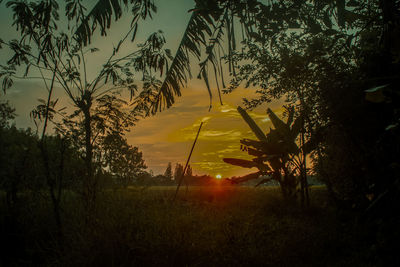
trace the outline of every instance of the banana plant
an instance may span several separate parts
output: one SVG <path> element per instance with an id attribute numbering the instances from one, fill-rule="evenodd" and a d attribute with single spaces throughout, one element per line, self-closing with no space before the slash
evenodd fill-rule
<path id="1" fill-rule="evenodd" d="M 244 109 L 239 106 L 237 110 L 259 140 L 246 139 L 240 140 L 242 151 L 246 151 L 250 155 L 255 157 L 251 160 L 247 160 L 230 158 L 223 158 L 224 162 L 230 164 L 247 168 L 257 167 L 259 171 L 242 177 L 231 179 L 232 183 L 238 183 L 257 178 L 261 175 L 270 177 L 261 181 L 259 184 L 273 179 L 279 182 L 282 192 L 285 197 L 291 197 L 295 195 L 296 189 L 298 182 L 295 175 L 298 168 L 292 161 L 299 154 L 300 150 L 296 143 L 296 139 L 300 133 L 301 127 L 301 117 L 294 118 L 294 108 L 288 109 L 288 118 L 286 122 L 282 121 L 271 109 L 267 108 L 267 114 L 271 121 L 275 129 L 271 129 L 266 135 L 262 130 Z"/>

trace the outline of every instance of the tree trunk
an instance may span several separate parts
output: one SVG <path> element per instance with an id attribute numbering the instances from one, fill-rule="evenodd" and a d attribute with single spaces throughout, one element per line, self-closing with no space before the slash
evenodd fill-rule
<path id="1" fill-rule="evenodd" d="M 309 192 L 307 178 L 306 160 L 307 154 L 304 149 L 305 139 L 305 117 L 306 115 L 305 108 L 304 93 L 302 89 L 299 89 L 298 94 L 298 96 L 300 100 L 300 108 L 301 124 L 300 143 L 302 150 L 301 148 L 301 153 L 300 172 L 301 197 L 301 204 L 304 208 L 305 205 L 309 207 Z"/>
<path id="2" fill-rule="evenodd" d="M 52 204 L 53 208 L 54 216 L 57 228 L 58 242 L 59 247 L 62 251 L 63 245 L 63 234 L 60 206 L 61 186 L 61 182 L 58 186 L 60 187 L 58 191 L 58 196 L 56 196 L 55 187 L 57 183 L 57 179 L 55 177 L 51 177 L 50 171 L 49 158 L 46 141 L 46 134 L 49 118 L 49 110 L 53 91 L 54 87 L 54 83 L 56 75 L 56 71 L 54 71 L 50 87 L 47 101 L 43 128 L 41 138 L 38 144 L 41 154 L 43 162 L 43 165 L 45 173 L 45 177 L 51 199 Z"/>
<path id="3" fill-rule="evenodd" d="M 86 175 L 84 182 L 84 189 L 83 187 L 85 206 L 88 218 L 94 211 L 96 196 L 96 185 L 93 168 L 93 153 L 92 134 L 92 130 L 91 125 L 92 119 L 90 111 L 91 107 L 91 99 L 87 99 L 82 108 L 84 116 L 85 143 L 85 150 L 86 154 L 84 160 L 85 161 Z"/>

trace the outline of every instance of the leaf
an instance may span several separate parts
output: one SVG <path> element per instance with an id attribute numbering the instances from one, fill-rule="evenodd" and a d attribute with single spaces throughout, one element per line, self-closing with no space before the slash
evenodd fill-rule
<path id="1" fill-rule="evenodd" d="M 360 3 L 359 1 L 351 0 L 347 2 L 346 5 L 346 6 L 351 7 L 357 7 L 361 4 Z"/>
<path id="2" fill-rule="evenodd" d="M 384 85 L 383 85 L 371 88 L 367 90 L 365 90 L 366 96 L 365 94 L 365 99 L 370 102 L 377 103 L 381 103 L 385 101 L 384 89 L 390 85 L 388 84 Z"/>
<path id="3" fill-rule="evenodd" d="M 139 25 L 135 24 L 131 39 L 132 42 L 135 40 L 138 27 L 138 26 Z"/>
<path id="4" fill-rule="evenodd" d="M 256 136 L 260 141 L 267 141 L 267 139 L 264 133 L 263 132 L 255 122 L 248 114 L 246 111 L 239 106 L 237 109 L 240 114 L 245 121 L 249 126 Z"/>
<path id="5" fill-rule="evenodd" d="M 294 107 L 287 107 L 288 114 L 288 118 L 286 123 L 287 125 L 291 125 L 292 124 L 295 112 Z"/>
<path id="6" fill-rule="evenodd" d="M 390 85 L 388 84 L 384 85 L 383 85 L 375 87 L 365 90 L 365 92 L 370 93 L 371 93 L 382 90 L 382 89 L 387 87 L 388 86 Z"/>
<path id="7" fill-rule="evenodd" d="M 261 151 L 266 155 L 275 155 L 279 154 L 280 155 L 285 153 L 284 146 L 281 144 L 277 142 L 265 141 L 259 141 L 247 139 L 242 139 L 244 140 L 240 140 L 240 143 L 247 146 L 251 146 L 255 148 L 257 149 L 255 150 Z M 248 150 L 249 152 L 249 147 Z"/>
<path id="8" fill-rule="evenodd" d="M 326 27 L 330 29 L 332 28 L 332 24 L 330 16 L 328 11 L 326 11 L 323 16 L 323 21 Z"/>
<path id="9" fill-rule="evenodd" d="M 324 31 L 324 35 L 329 36 L 330 36 L 334 35 L 338 33 L 338 31 L 334 29 L 328 29 Z"/>
<path id="10" fill-rule="evenodd" d="M 9 89 L 13 84 L 13 79 L 9 76 L 5 76 L 3 79 L 2 86 L 3 92 L 6 93 L 7 89 Z"/>
<path id="11" fill-rule="evenodd" d="M 107 34 L 107 29 L 111 27 L 112 17 L 113 13 L 115 22 L 120 19 L 122 15 L 123 11 L 123 6 L 128 6 L 128 1 L 124 0 L 123 1 L 117 0 L 97 0 L 97 2 L 95 5 L 79 26 L 74 34 L 79 42 L 85 46 L 91 42 L 91 37 L 96 28 L 96 26 L 100 26 L 100 31 L 103 36 Z M 145 19 L 148 14 L 151 18 L 151 12 L 155 12 L 156 8 L 152 0 L 132 0 L 130 4 L 133 4 L 132 13 L 133 17 L 139 13 L 141 18 Z"/>
<path id="12" fill-rule="evenodd" d="M 352 34 L 353 35 L 349 35 L 346 40 L 346 44 L 348 48 L 350 48 L 353 42 L 353 40 L 355 36 Z"/>
<path id="13" fill-rule="evenodd" d="M 258 165 L 256 162 L 248 160 L 232 158 L 223 158 L 223 161 L 229 164 L 246 168 L 250 168 L 257 167 Z"/>
<path id="14" fill-rule="evenodd" d="M 273 172 L 279 173 L 280 171 L 284 166 L 280 160 L 279 158 L 273 158 L 268 161 L 268 162 L 273 170 L 275 171 Z"/>
<path id="15" fill-rule="evenodd" d="M 392 124 L 386 127 L 385 130 L 388 131 L 395 129 L 399 127 L 399 123 L 394 123 L 396 124 Z"/>
<path id="16" fill-rule="evenodd" d="M 257 187 L 272 180 L 272 178 L 264 178 L 266 179 L 262 179 L 260 182 L 255 185 L 255 187 Z"/>
<path id="17" fill-rule="evenodd" d="M 300 116 L 298 117 L 297 117 L 293 123 L 293 124 L 290 130 L 290 138 L 293 140 L 295 140 L 299 134 L 301 130 L 302 124 L 302 117 Z"/>
<path id="18" fill-rule="evenodd" d="M 344 28 L 345 26 L 345 11 L 346 13 L 345 6 L 345 0 L 336 0 L 336 7 L 337 11 L 338 25 L 340 28 Z"/>
<path id="19" fill-rule="evenodd" d="M 151 110 L 153 114 L 165 108 L 169 108 L 175 101 L 175 96 L 181 96 L 181 88 L 186 86 L 188 79 L 192 77 L 189 62 L 190 55 L 194 56 L 196 59 L 200 60 L 201 52 L 200 48 L 207 45 L 206 43 L 208 39 L 205 37 L 212 37 L 214 24 L 212 22 L 213 19 L 209 12 L 204 12 L 197 5 L 195 10 L 192 14 L 171 65 L 166 74 L 166 76 L 159 90 L 155 100 L 153 101 Z"/>
<path id="20" fill-rule="evenodd" d="M 256 149 L 255 149 L 248 147 L 250 148 L 246 148 L 248 154 L 253 156 L 260 157 L 266 153 L 260 150 Z"/>
<path id="21" fill-rule="evenodd" d="M 23 78 L 24 77 L 28 77 L 27 76 L 29 72 L 29 70 L 31 66 L 31 64 L 27 64 L 24 74 Z"/>
<path id="22" fill-rule="evenodd" d="M 276 115 L 269 107 L 267 110 L 267 113 L 271 121 L 278 132 L 284 137 L 289 137 L 290 135 L 290 129 L 288 125 L 286 124 L 280 119 Z"/>
<path id="23" fill-rule="evenodd" d="M 235 184 L 244 182 L 250 180 L 260 178 L 258 177 L 262 174 L 259 170 L 259 172 L 251 173 L 244 176 L 232 178 L 231 177 L 230 181 Z"/>
<path id="24" fill-rule="evenodd" d="M 204 82 L 205 80 L 207 90 L 209 94 L 209 98 L 210 102 L 209 107 L 209 111 L 211 110 L 212 106 L 212 94 L 211 89 L 209 83 L 208 76 L 208 72 L 207 74 L 206 68 L 202 68 L 202 70 L 199 75 L 198 77 L 199 79 L 203 78 Z"/>

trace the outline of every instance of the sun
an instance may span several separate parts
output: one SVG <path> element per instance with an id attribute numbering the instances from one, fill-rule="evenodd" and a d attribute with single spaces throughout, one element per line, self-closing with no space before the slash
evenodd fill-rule
<path id="1" fill-rule="evenodd" d="M 223 177 L 219 174 L 217 174 L 216 177 L 216 179 L 221 179 Z"/>

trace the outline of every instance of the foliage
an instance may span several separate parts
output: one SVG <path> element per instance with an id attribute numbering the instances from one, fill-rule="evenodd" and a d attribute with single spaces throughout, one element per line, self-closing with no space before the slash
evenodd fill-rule
<path id="1" fill-rule="evenodd" d="M 300 179 L 296 178 L 296 172 L 299 177 L 301 173 L 302 164 L 299 157 L 300 150 L 304 150 L 305 146 L 299 149 L 296 143 L 296 139 L 300 132 L 300 128 L 302 117 L 300 116 L 293 120 L 294 114 L 294 109 L 289 109 L 288 119 L 286 123 L 279 119 L 272 110 L 268 109 L 267 113 L 275 128 L 271 129 L 269 133 L 265 135 L 259 127 L 243 108 L 238 107 L 238 111 L 259 140 L 244 139 L 240 141 L 242 150 L 255 157 L 252 161 L 238 159 L 226 158 L 222 159 L 227 163 L 248 168 L 256 167 L 260 170 L 255 173 L 247 175 L 243 177 L 232 179 L 232 182 L 244 182 L 250 179 L 256 179 L 261 175 L 270 177 L 258 183 L 260 184 L 273 179 L 280 183 L 283 195 L 287 198 L 295 197 L 296 192 L 296 187 Z"/>
<path id="2" fill-rule="evenodd" d="M 85 173 L 82 167 L 82 161 L 79 154 L 69 142 L 59 136 L 47 136 L 47 149 L 49 156 L 49 169 L 52 179 L 47 181 L 45 177 L 45 170 L 43 166 L 43 159 L 38 145 L 40 141 L 36 135 L 29 129 L 25 130 L 13 126 L 8 128 L 0 128 L 1 140 L 0 144 L 2 153 L 1 156 L 1 175 L 0 188 L 7 193 L 9 205 L 17 204 L 18 200 L 18 194 L 23 191 L 29 190 L 35 192 L 46 190 L 47 182 L 55 183 L 62 182 L 62 188 L 73 190 L 77 189 L 78 177 Z"/>
<path id="3" fill-rule="evenodd" d="M 304 117 L 304 145 L 308 143 L 316 148 L 312 154 L 314 170 L 330 189 L 331 195 L 341 207 L 354 207 L 364 210 L 380 195 L 385 194 L 395 183 L 398 161 L 392 156 L 398 154 L 398 139 L 394 137 L 398 123 L 398 39 L 399 4 L 395 1 L 340 1 L 330 3 L 323 1 L 306 2 L 278 1 L 274 9 L 274 4 L 261 5 L 256 6 L 253 14 L 255 33 L 244 40 L 242 50 L 226 60 L 232 60 L 239 67 L 230 87 L 223 91 L 228 93 L 242 84 L 246 86 L 257 86 L 258 97 L 245 100 L 245 106 L 252 108 L 275 99 L 284 99 L 296 108 Z M 278 14 L 285 14 L 285 18 L 279 19 Z M 382 179 L 382 173 L 387 173 L 387 178 Z"/>
<path id="4" fill-rule="evenodd" d="M 251 264 L 256 266 L 268 264 L 283 266 L 299 265 L 303 266 L 326 265 L 342 266 L 349 264 L 353 266 L 386 266 L 398 258 L 395 247 L 388 247 L 388 257 L 380 257 L 379 251 L 372 248 L 367 234 L 351 220 L 341 220 L 336 210 L 326 204 L 327 200 L 324 189 L 312 188 L 312 207 L 305 212 L 281 202 L 279 188 L 225 187 L 197 187 L 189 190 L 188 194 L 177 199 L 173 204 L 169 201 L 173 195 L 175 187 L 130 188 L 116 191 L 108 191 L 99 196 L 98 220 L 95 226 L 84 227 L 85 212 L 79 204 L 79 200 L 75 194 L 70 193 L 65 196 L 64 208 L 67 234 L 65 250 L 60 255 L 54 244 L 55 227 L 51 222 L 51 211 L 49 206 L 32 198 L 29 194 L 25 195 L 23 223 L 18 231 L 13 235 L 3 229 L 4 208 L 0 205 L 0 233 L 7 245 L 0 252 L 0 264 L 5 265 L 20 265 L 26 262 L 34 262 L 40 265 L 52 264 L 74 266 L 125 265 L 202 265 L 206 264 L 226 266 Z M 22 237 L 25 242 L 10 242 Z M 313 257 L 304 257 L 311 249 Z"/>
<path id="5" fill-rule="evenodd" d="M 8 101 L 6 102 L 2 102 L 4 101 L 0 102 L 0 128 L 3 129 L 9 126 L 9 121 L 15 118 L 15 109 L 10 105 Z"/>
<path id="6" fill-rule="evenodd" d="M 188 164 L 187 170 L 185 176 L 188 177 L 192 177 L 193 175 L 193 171 L 191 166 L 189 165 Z"/>
<path id="7" fill-rule="evenodd" d="M 103 168 L 105 167 L 116 179 L 118 183 L 119 183 L 125 187 L 133 182 L 147 167 L 144 163 L 144 161 L 142 158 L 142 154 L 137 147 L 134 147 L 128 144 L 126 139 L 120 135 L 115 133 L 106 136 L 103 141 L 102 148 L 104 155 L 104 159 Z"/>
<path id="8" fill-rule="evenodd" d="M 165 171 L 164 176 L 167 180 L 172 180 L 172 166 L 171 162 L 169 162 Z"/>
<path id="9" fill-rule="evenodd" d="M 14 126 L 7 128 L 1 128 L 0 146 L 2 151 L 0 165 L 1 178 L 0 185 L 1 189 L 5 191 L 7 196 L 7 204 L 11 210 L 18 204 L 18 192 L 25 188 L 38 182 L 37 175 L 39 173 L 40 167 L 35 159 L 38 154 L 38 148 L 35 146 L 37 141 L 34 135 L 30 130 L 19 130 Z"/>
<path id="10" fill-rule="evenodd" d="M 337 27 L 342 29 L 354 27 L 358 23 L 360 1 L 318 1 L 312 2 L 290 1 L 269 1 L 265 2 L 254 0 L 244 2 L 240 0 L 220 0 L 216 1 L 196 1 L 195 7 L 191 10 L 192 14 L 171 65 L 161 86 L 151 97 L 152 107 L 152 113 L 168 108 L 174 103 L 174 96 L 181 96 L 181 89 L 191 77 L 190 55 L 199 61 L 200 70 L 198 77 L 204 80 L 211 99 L 212 92 L 209 80 L 210 74 L 221 77 L 216 83 L 221 103 L 220 84 L 225 88 L 221 57 L 226 48 L 226 54 L 229 65 L 229 72 L 236 76 L 236 65 L 232 58 L 235 53 L 237 45 L 237 30 L 235 26 L 237 20 L 241 27 L 242 39 L 250 39 L 269 38 L 276 41 L 276 33 L 283 30 L 297 28 L 302 28 L 309 33 L 323 32 L 327 34 L 335 33 Z M 122 6 L 127 5 L 127 1 L 121 2 L 113 1 L 111 6 L 108 1 L 99 0 L 77 31 L 77 36 L 82 43 L 87 44 L 97 25 L 100 24 L 100 32 L 104 35 L 112 22 L 111 14 L 115 13 L 115 21 L 122 16 Z M 140 15 L 145 18 L 147 13 L 155 9 L 153 1 L 132 1 L 135 11 L 140 10 L 147 11 L 135 14 L 133 21 Z M 334 13 L 337 20 L 332 22 Z M 346 5 L 353 8 L 346 10 Z M 205 53 L 202 59 L 202 49 Z M 262 27 L 265 31 L 259 32 Z M 213 72 L 209 73 L 209 67 Z M 148 99 L 148 95 L 143 97 Z"/>
<path id="11" fill-rule="evenodd" d="M 173 177 L 175 181 L 180 181 L 178 180 L 182 177 L 184 166 L 182 164 L 178 163 L 176 163 L 174 172 L 174 176 Z"/>
<path id="12" fill-rule="evenodd" d="M 1 41 L 2 46 L 9 50 L 11 57 L 7 62 L 7 66 L 1 66 L 0 76 L 3 80 L 3 90 L 5 91 L 11 87 L 14 79 L 29 79 L 38 75 L 48 92 L 47 101 L 43 100 L 31 114 L 37 124 L 42 121 L 42 139 L 41 149 L 47 166 L 47 158 L 45 144 L 45 135 L 49 122 L 56 123 L 58 133 L 74 141 L 84 160 L 85 170 L 82 192 L 88 204 L 94 201 L 101 171 L 102 154 L 99 149 L 103 137 L 112 134 L 121 134 L 135 124 L 139 117 L 146 115 L 150 111 L 146 101 L 158 87 L 157 72 L 162 76 L 171 57 L 169 50 L 163 48 L 165 41 L 161 31 L 151 34 L 145 42 L 137 45 L 137 50 L 121 54 L 121 47 L 129 37 L 134 41 L 140 20 L 150 16 L 155 9 L 153 1 L 124 1 L 124 5 L 132 5 L 132 23 L 116 46 L 97 74 L 93 77 L 89 76 L 90 55 L 98 51 L 95 46 L 84 47 L 90 43 L 90 37 L 98 24 L 104 36 L 111 23 L 110 14 L 114 13 L 117 20 L 122 14 L 121 2 L 101 1 L 86 15 L 85 6 L 79 1 L 68 1 L 65 7 L 65 17 L 60 16 L 60 7 L 56 1 L 43 0 L 38 2 L 10 1 L 5 5 L 13 12 L 13 23 L 19 34 L 18 40 Z M 66 109 L 57 107 L 58 99 L 54 100 L 53 91 L 55 86 L 61 87 L 72 103 L 74 110 L 71 114 L 67 114 Z M 124 100 L 120 93 L 120 89 L 125 89 L 130 95 L 130 103 Z M 68 29 L 62 26 L 62 19 L 68 22 Z M 143 89 L 139 90 L 138 84 L 143 84 Z M 140 98 L 136 98 L 138 90 Z"/>

